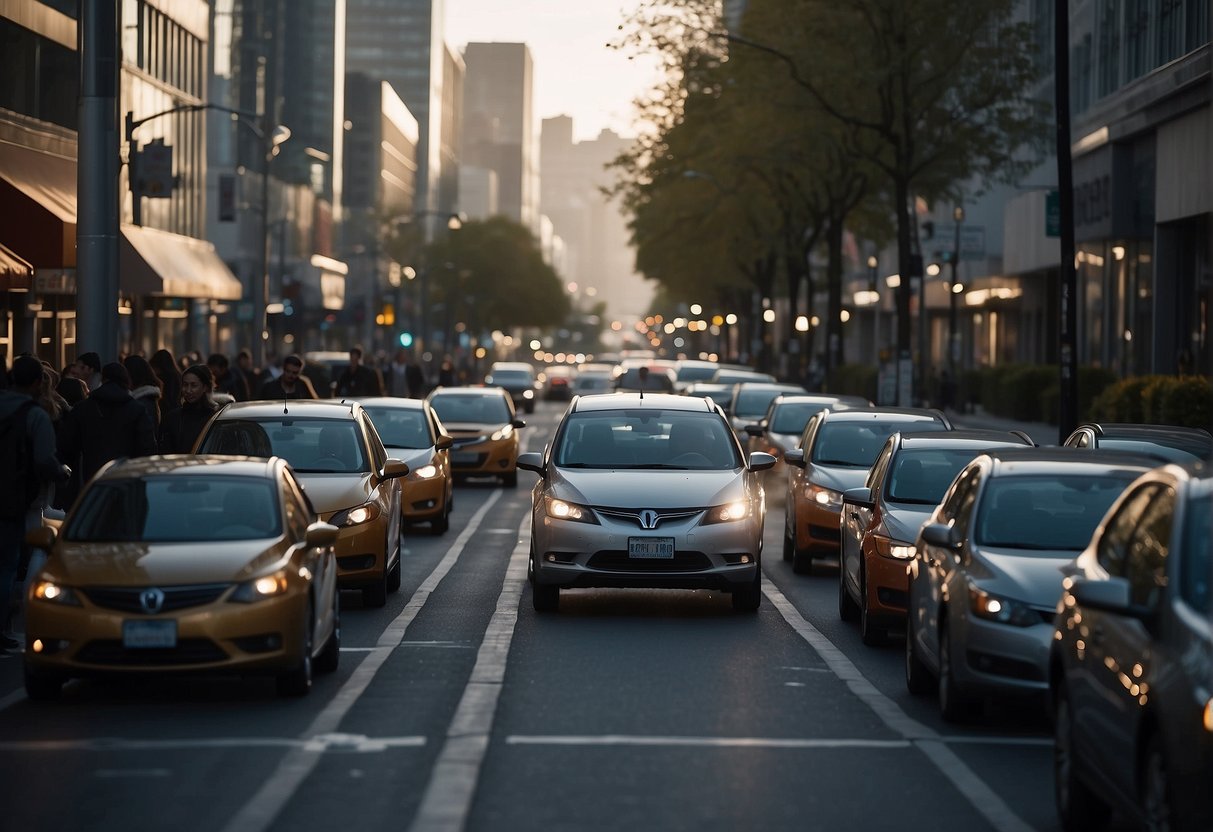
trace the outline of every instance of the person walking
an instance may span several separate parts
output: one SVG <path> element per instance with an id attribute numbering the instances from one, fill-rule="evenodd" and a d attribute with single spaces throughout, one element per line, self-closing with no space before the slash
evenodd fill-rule
<path id="1" fill-rule="evenodd" d="M 337 397 L 378 396 L 384 395 L 383 378 L 377 370 L 362 364 L 363 352 L 360 347 L 354 347 L 349 350 L 349 364 L 337 379 L 336 393 Z"/>
<path id="2" fill-rule="evenodd" d="M 71 473 L 56 457 L 54 430 L 47 411 L 36 405 L 44 384 L 44 368 L 33 356 L 19 356 L 14 360 L 7 389 L 0 390 L 0 454 L 5 458 L 6 476 L 0 479 L 0 648 L 7 650 L 20 647 L 19 642 L 8 634 L 13 588 L 19 565 L 25 533 L 41 521 L 40 497 L 54 484 L 66 481 Z"/>
<path id="3" fill-rule="evenodd" d="M 301 375 L 303 368 L 303 361 L 298 355 L 292 354 L 283 358 L 281 375 L 275 379 L 270 379 L 263 383 L 259 392 L 258 398 L 263 400 L 274 399 L 280 400 L 297 399 L 315 399 L 319 398 L 310 381 L 306 376 Z"/>
<path id="4" fill-rule="evenodd" d="M 146 409 L 131 397 L 131 377 L 123 365 L 115 362 L 102 367 L 103 383 L 65 417 L 61 436 L 60 453 L 66 464 L 80 469 L 82 483 L 87 483 L 105 463 L 115 459 L 150 455 L 156 452 L 155 427 Z"/>
<path id="5" fill-rule="evenodd" d="M 213 397 L 214 380 L 208 365 L 197 364 L 185 370 L 181 377 L 182 404 L 166 413 L 161 422 L 159 438 L 160 452 L 164 454 L 190 454 L 201 431 L 219 408 Z"/>
<path id="6" fill-rule="evenodd" d="M 163 393 L 162 384 L 148 361 L 139 355 L 126 356 L 123 363 L 131 377 L 131 396 L 146 409 L 153 423 L 154 429 L 158 431 L 162 414 L 161 402 Z"/>
<path id="7" fill-rule="evenodd" d="M 251 394 L 244 376 L 231 366 L 227 357 L 219 353 L 214 353 L 209 356 L 206 363 L 213 375 L 215 391 L 230 395 L 234 401 L 246 401 L 250 399 Z"/>
<path id="8" fill-rule="evenodd" d="M 388 367 L 384 380 L 388 395 L 398 397 L 410 397 L 408 353 L 403 349 L 399 349 L 392 362 Z"/>
<path id="9" fill-rule="evenodd" d="M 234 370 L 243 376 L 251 398 L 252 394 L 259 390 L 266 377 L 262 370 L 254 366 L 251 353 L 248 349 L 241 349 L 237 356 L 237 364 Z"/>
<path id="10" fill-rule="evenodd" d="M 415 356 L 410 361 L 406 370 L 408 394 L 409 398 L 422 398 L 427 394 L 425 372 Z"/>
<path id="11" fill-rule="evenodd" d="M 181 405 L 181 373 L 171 352 L 166 349 L 159 349 L 150 357 L 149 362 L 160 381 L 162 386 L 161 409 L 164 414 Z"/>
<path id="12" fill-rule="evenodd" d="M 72 374 L 88 385 L 90 392 L 96 389 L 102 384 L 101 371 L 101 360 L 99 354 L 95 352 L 87 352 L 78 356 L 71 366 Z"/>

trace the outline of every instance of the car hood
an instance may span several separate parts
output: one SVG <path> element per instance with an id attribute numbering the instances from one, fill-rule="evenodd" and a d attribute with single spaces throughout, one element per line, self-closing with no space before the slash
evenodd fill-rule
<path id="1" fill-rule="evenodd" d="M 841 492 L 864 485 L 869 469 L 837 467 L 817 464 L 812 467 L 811 482 L 818 485 Z"/>
<path id="2" fill-rule="evenodd" d="M 51 564 L 55 575 L 69 585 L 81 586 L 100 585 L 108 586 L 177 585 L 232 582 L 246 579 L 270 567 L 279 559 L 281 550 L 275 547 L 275 538 L 268 540 L 172 543 L 69 543 L 58 546 Z"/>
<path id="3" fill-rule="evenodd" d="M 893 539 L 914 544 L 921 526 L 930 518 L 935 506 L 892 506 L 886 505 L 883 516 L 888 536 Z"/>
<path id="4" fill-rule="evenodd" d="M 627 471 L 601 470 L 569 471 L 555 469 L 551 481 L 551 493 L 563 499 L 591 506 L 630 508 L 674 508 L 716 505 L 741 498 L 744 488 L 744 481 L 737 471 Z"/>
<path id="5" fill-rule="evenodd" d="M 1046 608 L 1056 606 L 1062 592 L 1062 582 L 1070 565 L 1078 553 L 1066 550 L 1048 551 L 1033 550 L 1026 554 L 1010 549 L 986 549 L 975 552 L 970 567 L 970 575 L 987 591 L 1003 595 L 1039 607 Z"/>
<path id="6" fill-rule="evenodd" d="M 369 473 L 357 474 L 296 474 L 303 485 L 317 513 L 324 515 L 343 509 L 355 507 L 368 501 L 373 492 L 371 481 L 373 475 Z"/>
<path id="7" fill-rule="evenodd" d="M 415 449 L 395 447 L 387 447 L 389 457 L 404 461 L 409 467 L 410 472 L 430 464 L 434 461 L 434 448 Z"/>

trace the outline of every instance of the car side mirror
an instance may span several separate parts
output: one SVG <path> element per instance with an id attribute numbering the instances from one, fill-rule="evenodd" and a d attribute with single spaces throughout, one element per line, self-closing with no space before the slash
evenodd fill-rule
<path id="1" fill-rule="evenodd" d="M 763 452 L 753 452 L 749 454 L 748 465 L 749 469 L 753 471 L 762 471 L 773 467 L 778 461 L 773 455 Z"/>
<path id="2" fill-rule="evenodd" d="M 328 547 L 336 543 L 339 532 L 338 527 L 322 521 L 318 521 L 309 525 L 306 530 L 305 540 L 308 546 L 317 548 Z"/>
<path id="3" fill-rule="evenodd" d="M 446 450 L 451 448 L 454 443 L 454 438 L 447 434 L 440 434 L 435 443 L 435 448 L 439 450 Z"/>
<path id="4" fill-rule="evenodd" d="M 511 425 L 516 429 L 524 428 L 528 425 L 524 420 L 515 418 L 517 419 L 512 420 Z"/>
<path id="5" fill-rule="evenodd" d="M 759 424 L 751 424 L 744 426 L 745 433 L 753 437 L 760 437 L 763 433 L 763 427 Z"/>
<path id="6" fill-rule="evenodd" d="M 784 452 L 784 461 L 788 464 L 793 465 L 797 467 L 804 468 L 806 465 L 803 448 L 791 449 Z"/>
<path id="7" fill-rule="evenodd" d="M 518 468 L 536 473 L 541 476 L 545 475 L 545 468 L 543 464 L 543 457 L 541 453 L 535 452 L 528 452 L 519 455 L 516 462 Z"/>
<path id="8" fill-rule="evenodd" d="M 869 487 L 864 486 L 850 489 L 843 492 L 843 498 L 844 502 L 866 508 L 874 508 L 874 502 L 872 492 Z"/>
<path id="9" fill-rule="evenodd" d="M 1079 605 L 1094 610 L 1138 618 L 1146 618 L 1146 611 L 1142 608 L 1134 606 L 1131 601 L 1131 586 L 1127 579 L 1120 577 L 1110 577 L 1106 579 L 1089 579 L 1074 577 L 1068 591 Z"/>
<path id="10" fill-rule="evenodd" d="M 410 468 L 404 461 L 393 458 L 388 458 L 385 463 L 383 470 L 380 476 L 382 480 L 394 479 L 406 476 L 410 472 Z"/>
<path id="11" fill-rule="evenodd" d="M 56 529 L 46 525 L 42 525 L 27 532 L 24 537 L 24 542 L 32 548 L 38 549 L 49 552 L 57 539 L 58 534 Z"/>
<path id="12" fill-rule="evenodd" d="M 960 542 L 952 526 L 942 523 L 930 523 L 923 526 L 921 533 L 924 542 L 936 546 L 952 549 L 958 548 Z"/>

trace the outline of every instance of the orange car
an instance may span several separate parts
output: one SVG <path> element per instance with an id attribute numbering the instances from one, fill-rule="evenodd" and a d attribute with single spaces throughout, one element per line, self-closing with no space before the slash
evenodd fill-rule
<path id="1" fill-rule="evenodd" d="M 516 417 L 513 400 L 508 392 L 500 387 L 435 388 L 426 399 L 454 440 L 450 454 L 452 470 L 457 479 L 482 476 L 499 478 L 505 487 L 512 488 L 517 486 L 517 459 L 520 447 L 518 430 L 527 424 Z"/>
<path id="2" fill-rule="evenodd" d="M 358 400 L 372 420 L 388 453 L 400 458 L 409 466 L 410 472 L 402 481 L 401 509 L 403 521 L 410 524 L 428 522 L 434 534 L 442 534 L 448 531 L 453 503 L 453 475 L 449 453 L 453 440 L 429 404 L 423 400 L 388 396 L 364 398 Z"/>

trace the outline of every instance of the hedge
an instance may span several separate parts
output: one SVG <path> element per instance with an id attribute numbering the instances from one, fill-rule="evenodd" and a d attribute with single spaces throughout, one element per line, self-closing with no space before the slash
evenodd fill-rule
<path id="1" fill-rule="evenodd" d="M 1126 378 L 1111 385 L 1094 401 L 1090 417 L 1092 421 L 1141 423 L 1195 427 L 1208 429 L 1213 421 L 1213 389 L 1208 378 L 1203 376 L 1172 376 L 1152 375 Z"/>

